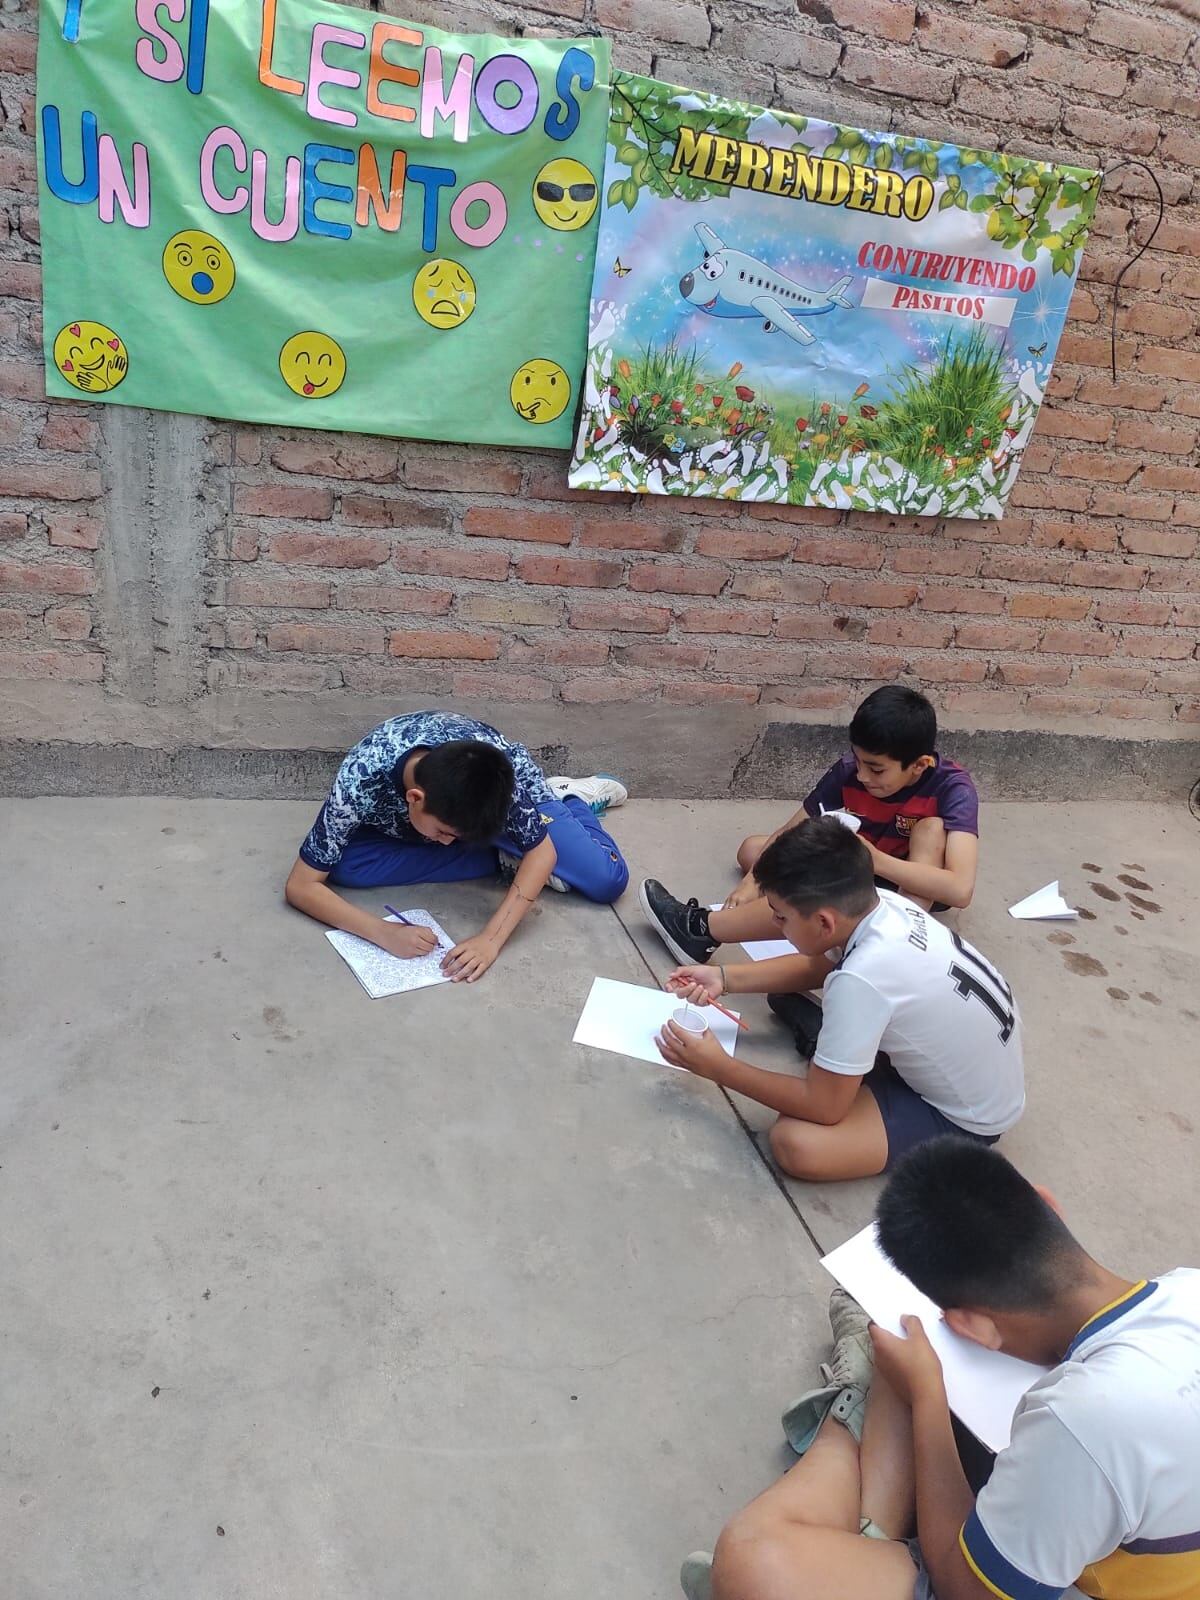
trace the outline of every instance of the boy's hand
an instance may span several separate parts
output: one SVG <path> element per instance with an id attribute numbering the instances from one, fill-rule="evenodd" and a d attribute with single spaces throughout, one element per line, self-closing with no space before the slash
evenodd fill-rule
<path id="1" fill-rule="evenodd" d="M 677 969 L 671 973 L 666 982 L 667 990 L 690 1002 L 705 1005 L 721 996 L 724 988 L 719 968 L 711 965 L 688 965 Z"/>
<path id="2" fill-rule="evenodd" d="M 877 1368 L 899 1397 L 911 1407 L 917 1398 L 944 1391 L 941 1363 L 927 1336 L 920 1318 L 914 1315 L 906 1315 L 901 1319 L 906 1336 L 900 1337 L 887 1332 L 872 1322 L 870 1326 Z"/>
<path id="3" fill-rule="evenodd" d="M 762 891 L 752 873 L 748 873 L 737 887 L 726 898 L 723 909 L 732 909 L 750 903 L 762 897 Z"/>
<path id="4" fill-rule="evenodd" d="M 449 951 L 442 963 L 442 971 L 454 982 L 466 981 L 473 982 L 487 971 L 499 954 L 500 946 L 495 938 L 481 932 L 462 941 Z"/>
<path id="5" fill-rule="evenodd" d="M 431 929 L 421 925 L 408 925 L 387 921 L 380 921 L 373 942 L 393 955 L 402 959 L 410 959 L 427 955 L 437 947 L 438 939 Z"/>
<path id="6" fill-rule="evenodd" d="M 712 1081 L 720 1082 L 723 1065 L 732 1058 L 709 1031 L 698 1037 L 685 1031 L 672 1021 L 667 1021 L 656 1041 L 661 1055 L 670 1064 Z"/>

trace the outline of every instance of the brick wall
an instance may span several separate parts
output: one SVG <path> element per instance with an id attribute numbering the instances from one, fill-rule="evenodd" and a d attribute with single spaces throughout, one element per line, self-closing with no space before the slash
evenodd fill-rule
<path id="1" fill-rule="evenodd" d="M 563 457 L 213 423 L 197 435 L 218 511 L 202 552 L 203 583 L 188 618 L 192 700 L 267 691 L 279 697 L 388 695 L 468 702 L 725 702 L 841 714 L 871 682 L 904 677 L 926 684 L 960 726 L 985 713 L 1018 727 L 1099 714 L 1098 731 L 1200 722 L 1200 571 L 1193 559 L 1200 530 L 1200 179 L 1200 46 L 1185 19 L 1144 0 L 944 0 L 916 5 L 895 0 L 539 0 L 472 7 L 386 0 L 381 9 L 450 27 L 560 33 L 597 25 L 612 34 L 616 64 L 862 125 L 1100 164 L 1137 152 L 1159 172 L 1169 210 L 1159 238 L 1125 278 L 1115 386 L 1107 373 L 1109 289 L 1132 238 L 1144 239 L 1155 210 L 1144 174 L 1124 170 L 1106 187 L 1048 399 L 1007 516 L 998 524 L 568 494 Z M 29 0 L 1 13 L 0 59 L 0 678 L 73 680 L 104 696 L 129 692 L 106 667 L 126 618 L 103 568 L 115 510 L 103 491 L 110 409 L 45 401 L 40 366 L 38 232 L 32 113 L 35 19 Z"/>

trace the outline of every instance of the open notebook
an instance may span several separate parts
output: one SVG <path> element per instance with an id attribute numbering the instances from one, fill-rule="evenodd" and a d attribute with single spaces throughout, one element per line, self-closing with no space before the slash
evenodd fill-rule
<path id="1" fill-rule="evenodd" d="M 427 911 L 412 908 L 401 913 L 407 922 L 430 928 L 439 938 L 439 946 L 427 956 L 407 959 L 396 957 L 366 940 L 340 930 L 329 930 L 326 936 L 371 998 L 379 998 L 452 981 L 441 971 L 441 962 L 455 943 Z M 385 920 L 396 923 L 399 919 L 389 915 Z"/>

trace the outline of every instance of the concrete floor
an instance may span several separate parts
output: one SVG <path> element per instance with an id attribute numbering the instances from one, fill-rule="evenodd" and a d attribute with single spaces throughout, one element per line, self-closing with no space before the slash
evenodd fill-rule
<path id="1" fill-rule="evenodd" d="M 97 799 L 0 803 L 9 912 L 3 930 L 0 1190 L 6 1219 L 2 1565 L 21 1600 L 161 1600 L 589 1600 L 599 1595 L 667 1600 L 682 1553 L 711 1542 L 725 1515 L 772 1479 L 784 1460 L 777 1416 L 823 1354 L 828 1281 L 816 1258 L 868 1219 L 877 1184 L 779 1186 L 754 1141 L 770 1117 L 700 1081 L 570 1044 L 593 975 L 647 982 L 672 964 L 644 927 L 633 890 L 614 912 L 548 894 L 481 984 L 370 1002 L 314 926 L 285 908 L 278 889 L 315 808 L 308 803 Z M 1135 1274 L 1193 1262 L 1200 1090 L 1194 1067 L 1200 1004 L 1197 825 L 1184 807 L 989 806 L 978 897 L 959 925 L 1013 981 L 1027 1021 L 1029 1111 L 1003 1147 L 1032 1176 L 1053 1185 L 1079 1231 L 1116 1269 Z M 612 822 L 637 877 L 651 870 L 683 894 L 722 895 L 736 839 L 780 819 L 775 804 L 632 802 Z M 1054 876 L 1092 919 L 1065 926 L 1013 922 L 1004 907 Z M 414 892 L 456 935 L 481 924 L 498 891 L 485 883 Z M 769 1066 L 795 1060 L 763 1002 L 748 998 L 746 1055 Z"/>

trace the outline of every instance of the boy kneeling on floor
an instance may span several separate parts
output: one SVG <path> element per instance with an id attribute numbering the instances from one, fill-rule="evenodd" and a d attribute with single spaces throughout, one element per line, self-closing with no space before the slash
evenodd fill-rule
<path id="1" fill-rule="evenodd" d="M 663 1059 L 758 1101 L 780 1114 L 769 1135 L 772 1154 L 787 1174 L 816 1181 L 877 1175 L 913 1146 L 942 1133 L 961 1133 L 989 1145 L 1017 1122 L 1024 1105 L 1021 1023 L 1011 989 L 999 972 L 966 942 L 904 896 L 874 887 L 872 857 L 858 838 L 831 816 L 784 833 L 764 850 L 754 869 L 776 927 L 799 953 L 754 964 L 682 966 L 667 980 L 671 991 L 701 1005 L 727 994 L 767 992 L 769 1005 L 793 1030 L 798 1052 L 812 1063 L 806 1078 L 756 1068 L 729 1055 L 709 1032 L 697 1037 L 668 1022 L 658 1040 Z M 821 1006 L 802 992 L 824 986 Z"/>

